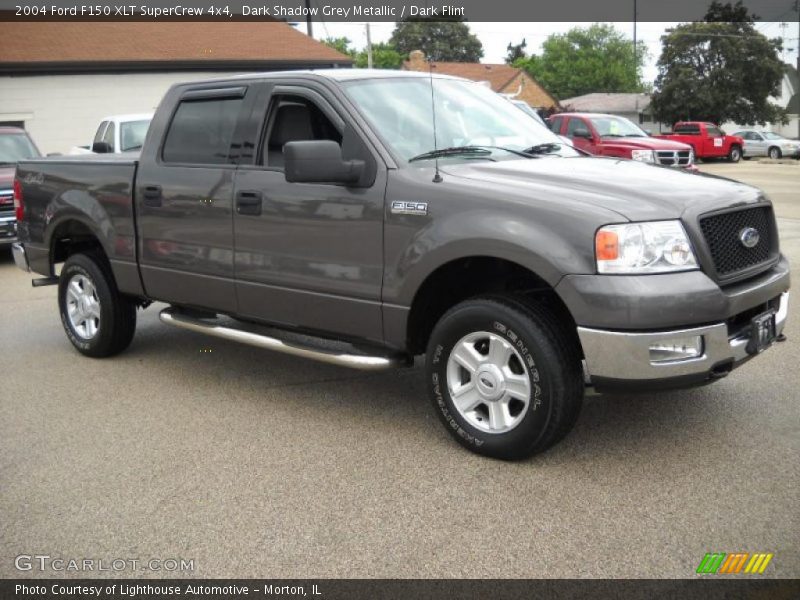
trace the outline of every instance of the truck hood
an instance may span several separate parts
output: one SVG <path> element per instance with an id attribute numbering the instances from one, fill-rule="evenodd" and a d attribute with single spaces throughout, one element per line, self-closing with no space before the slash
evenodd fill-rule
<path id="1" fill-rule="evenodd" d="M 606 137 L 602 139 L 604 147 L 621 147 L 634 149 L 667 150 L 679 151 L 684 150 L 690 150 L 690 145 L 672 140 L 658 139 L 651 137 L 632 137 L 622 138 Z"/>
<path id="2" fill-rule="evenodd" d="M 490 198 L 508 194 L 517 197 L 557 202 L 561 199 L 597 206 L 614 212 L 629 220 L 637 221 L 681 218 L 687 211 L 694 215 L 720 208 L 763 201 L 763 193 L 754 187 L 721 177 L 696 173 L 687 173 L 678 169 L 650 165 L 635 161 L 595 157 L 578 157 L 572 158 L 545 157 L 537 159 L 528 159 L 491 162 L 471 162 L 441 166 L 442 173 L 470 182 L 470 187 L 485 187 Z"/>

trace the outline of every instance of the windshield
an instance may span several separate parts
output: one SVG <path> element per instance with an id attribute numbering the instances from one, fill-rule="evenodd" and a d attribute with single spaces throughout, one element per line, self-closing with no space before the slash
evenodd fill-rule
<path id="1" fill-rule="evenodd" d="M 602 137 L 648 137 L 647 133 L 627 119 L 613 116 L 603 116 L 601 117 L 591 117 L 590 119 L 598 134 Z"/>
<path id="2" fill-rule="evenodd" d="M 453 154 L 442 156 L 442 160 L 500 160 L 521 159 L 519 152 L 543 144 L 556 144 L 548 155 L 579 156 L 574 150 L 562 144 L 561 140 L 546 128 L 532 119 L 507 100 L 481 84 L 457 80 L 433 78 L 433 102 L 436 108 L 436 140 L 434 144 L 431 83 L 429 79 L 409 78 L 358 80 L 344 83 L 348 94 L 394 153 L 406 161 L 438 149 L 482 146 L 488 150 L 484 153 Z"/>
<path id="3" fill-rule="evenodd" d="M 771 132 L 765 132 L 761 135 L 763 135 L 765 139 L 776 140 L 781 140 L 785 139 L 784 137 Z"/>
<path id="4" fill-rule="evenodd" d="M 23 133 L 13 133 L 11 134 L 0 134 L 0 164 L 13 164 L 21 160 L 40 157 L 40 155 L 27 135 Z"/>
<path id="5" fill-rule="evenodd" d="M 122 122 L 120 125 L 120 151 L 123 152 L 141 149 L 150 123 L 150 119 L 144 120 Z"/>

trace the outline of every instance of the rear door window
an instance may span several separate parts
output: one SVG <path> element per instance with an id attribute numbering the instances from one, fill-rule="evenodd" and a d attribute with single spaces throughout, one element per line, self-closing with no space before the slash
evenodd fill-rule
<path id="1" fill-rule="evenodd" d="M 196 164 L 227 164 L 229 157 L 231 143 L 243 100 L 242 96 L 215 98 L 183 100 L 177 108 L 167 132 L 162 152 L 162 158 L 165 163 Z"/>

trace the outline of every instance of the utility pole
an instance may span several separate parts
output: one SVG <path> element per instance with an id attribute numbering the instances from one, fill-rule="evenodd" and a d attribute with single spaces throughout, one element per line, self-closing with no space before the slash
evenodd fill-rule
<path id="1" fill-rule="evenodd" d="M 371 40 L 370 24 L 368 21 L 365 26 L 366 26 L 366 38 L 367 60 L 367 67 L 372 70 L 373 66 L 373 52 Z"/>
<path id="2" fill-rule="evenodd" d="M 311 14 L 311 0 L 305 0 L 306 15 L 307 35 L 313 39 L 313 28 Z"/>

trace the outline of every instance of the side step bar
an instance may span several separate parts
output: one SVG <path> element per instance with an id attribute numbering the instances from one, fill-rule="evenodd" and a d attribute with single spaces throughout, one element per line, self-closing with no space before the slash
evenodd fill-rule
<path id="1" fill-rule="evenodd" d="M 408 362 L 407 358 L 401 355 L 393 356 L 376 356 L 342 353 L 291 344 L 274 337 L 233 328 L 202 320 L 185 314 L 173 307 L 160 311 L 159 318 L 163 323 L 185 329 L 265 349 L 336 365 L 367 371 L 377 371 L 406 366 Z"/>

